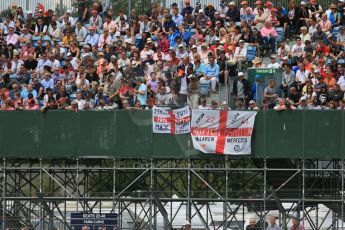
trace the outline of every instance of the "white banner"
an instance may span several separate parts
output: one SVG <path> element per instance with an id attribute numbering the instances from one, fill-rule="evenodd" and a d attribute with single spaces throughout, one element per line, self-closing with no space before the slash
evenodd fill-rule
<path id="1" fill-rule="evenodd" d="M 248 111 L 205 110 L 204 110 L 192 110 L 191 132 L 194 148 L 206 153 L 228 154 L 235 155 L 246 155 L 251 154 L 251 138 L 255 120 L 256 112 Z"/>
<path id="2" fill-rule="evenodd" d="M 190 133 L 190 111 L 188 106 L 179 109 L 173 110 L 169 109 L 171 108 L 161 107 L 153 107 L 152 112 L 153 110 L 152 115 L 153 133 L 160 133 L 181 134 Z"/>

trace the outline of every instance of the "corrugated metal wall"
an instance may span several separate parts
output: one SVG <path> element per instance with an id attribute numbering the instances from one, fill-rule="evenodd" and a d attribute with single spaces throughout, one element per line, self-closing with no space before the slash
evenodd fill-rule
<path id="1" fill-rule="evenodd" d="M 63 8 L 72 8 L 72 0 L 3 0 L 5 1 L 0 1 L 0 12 L 1 12 L 8 9 L 11 5 L 13 3 L 17 4 L 17 6 L 21 6 L 25 12 L 29 10 L 34 11 L 36 7 L 37 3 L 42 3 L 45 7 L 47 9 L 51 9 L 56 10 L 58 7 L 59 9 L 62 3 Z"/>

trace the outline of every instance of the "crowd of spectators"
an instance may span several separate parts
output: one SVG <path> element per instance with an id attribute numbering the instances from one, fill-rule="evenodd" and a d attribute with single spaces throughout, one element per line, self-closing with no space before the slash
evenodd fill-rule
<path id="1" fill-rule="evenodd" d="M 203 7 L 199 2 L 192 6 L 189 0 L 185 0 L 181 9 L 175 2 L 167 9 L 154 2 L 148 11 L 140 15 L 133 9 L 127 16 L 123 8 L 117 16 L 112 9 L 95 0 L 90 7 L 86 0 L 78 0 L 77 16 L 72 17 L 72 10 L 68 9 L 63 15 L 58 15 L 52 10 L 23 11 L 22 7 L 12 4 L 8 13 L 0 25 L 0 102 L 1 110 L 75 110 L 149 109 L 154 105 L 162 106 L 169 105 L 183 106 L 187 104 L 192 108 L 219 108 L 218 104 L 215 100 L 207 107 L 208 95 L 216 93 L 218 84 L 229 85 L 231 76 L 236 79 L 231 84 L 231 94 L 236 103 L 236 109 L 274 109 L 281 110 L 298 108 L 303 109 L 343 109 L 345 84 L 344 72 L 345 44 L 344 21 L 344 0 L 340 0 L 324 9 L 314 0 L 297 4 L 294 0 L 290 0 L 287 6 L 275 6 L 272 2 L 257 0 L 252 7 L 245 0 L 239 3 L 221 1 L 220 6 L 209 3 Z M 255 68 L 279 68 L 283 70 L 281 83 L 275 80 L 265 81 L 265 76 L 256 75 L 254 83 L 245 78 L 246 69 L 251 66 Z M 257 83 L 267 83 L 261 102 L 257 97 Z M 247 52 L 255 47 L 255 58 L 249 61 Z M 271 63 L 266 66 L 262 60 L 269 57 Z"/>

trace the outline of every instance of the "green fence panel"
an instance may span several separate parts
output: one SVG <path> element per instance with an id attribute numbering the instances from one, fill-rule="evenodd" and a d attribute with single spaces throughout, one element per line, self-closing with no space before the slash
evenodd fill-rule
<path id="1" fill-rule="evenodd" d="M 214 154 L 203 154 L 193 148 L 190 134 L 176 135 L 152 133 L 151 111 L 81 112 L 76 113 L 67 111 L 50 111 L 43 113 L 36 111 L 13 111 L 0 113 L 0 156 L 12 158 L 41 158 L 97 157 L 138 158 L 171 158 L 184 159 L 188 158 L 207 159 L 225 157 Z M 335 159 L 343 159 L 345 155 L 344 137 L 345 123 L 345 113 L 338 111 L 284 111 L 280 112 L 271 110 L 272 111 L 259 111 L 256 118 L 252 142 L 252 158 L 318 159 L 322 160 Z"/>
<path id="2" fill-rule="evenodd" d="M 78 140 L 77 144 L 78 156 L 106 156 L 110 157 L 115 155 L 115 147 L 116 143 L 115 136 L 115 115 L 116 113 L 112 111 L 96 112 L 79 112 L 78 115 L 77 129 L 78 131 Z"/>
<path id="3" fill-rule="evenodd" d="M 116 114 L 116 128 L 115 132 L 116 138 L 116 157 L 141 158 L 139 157 L 150 158 L 152 155 L 152 130 L 151 113 L 148 111 L 117 111 Z"/>
<path id="4" fill-rule="evenodd" d="M 199 151 L 195 150 L 193 146 L 190 134 L 170 135 L 172 134 L 153 134 L 153 155 L 154 157 L 171 158 L 181 158 L 196 157 L 199 155 Z"/>
<path id="5" fill-rule="evenodd" d="M 252 154 L 253 156 L 259 158 L 265 158 L 266 156 L 266 125 L 265 121 L 266 121 L 267 112 L 263 111 L 264 112 L 258 112 L 255 119 L 253 134 L 252 139 L 252 148 L 251 146 Z"/>
<path id="6" fill-rule="evenodd" d="M 49 111 L 46 113 L 42 114 L 42 125 L 41 130 L 42 132 L 40 144 L 40 149 L 42 156 L 47 158 L 66 157 L 76 157 L 77 155 L 76 143 L 79 138 L 77 134 L 77 113 L 70 111 Z"/>
<path id="7" fill-rule="evenodd" d="M 344 137 L 342 131 L 343 113 L 336 111 L 309 111 L 304 113 L 304 130 L 299 131 L 304 133 L 304 137 L 305 147 L 304 145 L 305 158 L 310 159 L 333 159 L 342 158 L 341 147 L 341 143 L 344 142 Z"/>
<path id="8" fill-rule="evenodd" d="M 40 157 L 40 150 L 39 145 L 41 141 L 41 117 L 39 112 L 33 111 L 24 112 L 9 111 L 2 112 L 2 137 L 1 135 L 2 142 L 2 157 L 9 157 L 28 158 L 33 157 L 37 158 Z"/>
<path id="9" fill-rule="evenodd" d="M 301 132 L 301 127 L 303 127 L 303 111 L 268 111 L 266 118 L 266 158 L 303 158 L 303 132 Z M 258 134 L 263 136 L 264 134 Z"/>

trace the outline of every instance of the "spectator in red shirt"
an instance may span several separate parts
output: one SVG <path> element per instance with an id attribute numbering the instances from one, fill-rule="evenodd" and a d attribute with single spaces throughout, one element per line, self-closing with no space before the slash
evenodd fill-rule
<path id="1" fill-rule="evenodd" d="M 323 56 L 327 56 L 327 57 L 329 56 L 331 51 L 329 46 L 327 46 L 325 45 L 323 40 L 320 40 L 317 46 L 315 51 L 313 52 L 315 52 L 313 56 L 316 56 L 316 54 L 320 54 L 319 53 L 323 55 Z"/>
<path id="2" fill-rule="evenodd" d="M 167 35 L 163 32 L 162 32 L 159 34 L 158 47 L 160 47 L 162 52 L 167 53 L 169 51 L 170 43 L 166 36 Z"/>

